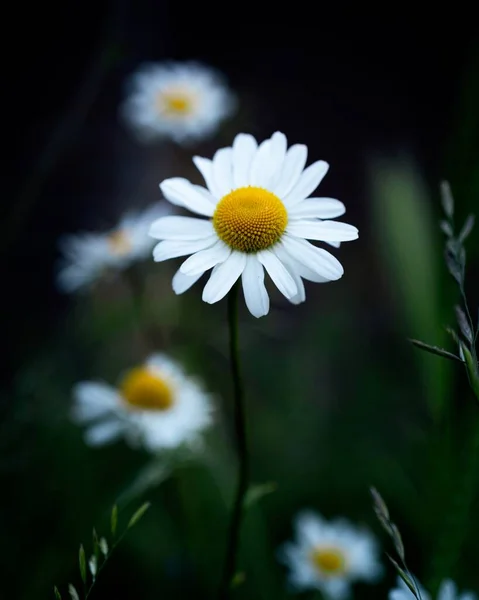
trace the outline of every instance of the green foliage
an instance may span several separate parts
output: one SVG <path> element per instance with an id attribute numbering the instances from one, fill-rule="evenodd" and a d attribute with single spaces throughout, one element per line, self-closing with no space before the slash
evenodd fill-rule
<path id="1" fill-rule="evenodd" d="M 406 562 L 404 546 L 401 535 L 397 526 L 390 518 L 389 510 L 385 502 L 379 493 L 374 487 L 370 489 L 373 500 L 373 507 L 378 519 L 386 533 L 390 536 L 401 563 L 401 565 L 393 558 L 387 554 L 387 556 L 401 578 L 417 600 L 422 600 L 420 588 L 416 580 L 408 568 Z"/>
<path id="2" fill-rule="evenodd" d="M 455 311 L 458 332 L 452 329 L 448 330 L 458 346 L 459 356 L 417 340 L 411 340 L 414 345 L 423 350 L 452 360 L 457 360 L 464 363 L 470 387 L 479 403 L 479 366 L 476 348 L 476 341 L 479 329 L 479 321 L 474 325 L 469 308 L 465 290 L 466 256 L 466 250 L 464 244 L 473 229 L 474 221 L 474 216 L 469 214 L 457 237 L 455 233 L 454 216 L 455 207 L 452 193 L 448 182 L 443 182 L 441 186 L 442 205 L 447 220 L 441 222 L 441 228 L 446 238 L 444 256 L 448 271 L 455 281 L 464 304 L 464 308 L 456 304 Z"/>
<path id="3" fill-rule="evenodd" d="M 137 509 L 130 519 L 125 529 L 116 541 L 112 542 L 110 551 L 108 543 L 102 536 L 99 541 L 95 528 L 93 528 L 92 539 L 92 554 L 88 560 L 88 571 L 87 568 L 87 560 L 83 544 L 80 544 L 79 551 L 79 569 L 84 591 L 83 596 L 83 600 L 88 599 L 94 587 L 98 574 L 102 571 L 113 552 L 121 542 L 128 531 L 138 523 L 142 518 L 151 505 L 148 501 Z M 118 507 L 114 505 L 111 512 L 111 534 L 114 539 L 116 533 L 118 520 Z M 68 591 L 72 600 L 80 600 L 80 596 L 77 590 L 73 584 L 69 584 Z M 61 600 L 61 596 L 57 586 L 54 586 L 54 592 L 56 600 Z"/>

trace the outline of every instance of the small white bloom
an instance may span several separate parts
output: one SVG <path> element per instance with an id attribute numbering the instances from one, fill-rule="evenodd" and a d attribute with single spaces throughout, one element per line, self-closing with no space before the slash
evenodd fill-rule
<path id="1" fill-rule="evenodd" d="M 373 583 L 382 575 L 382 567 L 379 562 L 377 544 L 373 536 L 366 530 L 360 529 L 341 519 L 328 522 L 315 513 L 303 512 L 296 519 L 296 541 L 285 545 L 281 550 L 280 558 L 290 569 L 290 583 L 296 590 L 319 589 L 325 597 L 337 600 L 349 598 L 351 583 L 359 579 Z"/>
<path id="2" fill-rule="evenodd" d="M 210 399 L 195 380 L 187 376 L 177 364 L 164 355 L 156 354 L 149 357 L 144 365 L 133 368 L 124 375 L 117 388 L 98 382 L 80 382 L 73 389 L 75 404 L 72 415 L 75 421 L 88 425 L 85 435 L 85 440 L 89 445 L 98 446 L 112 442 L 123 436 L 132 446 L 143 445 L 152 452 L 161 448 L 172 449 L 184 444 L 194 444 L 199 441 L 201 431 L 212 423 L 212 407 Z"/>
<path id="3" fill-rule="evenodd" d="M 159 137 L 168 137 L 179 143 L 185 143 L 208 137 L 216 131 L 220 122 L 232 114 L 236 103 L 221 74 L 211 68 L 193 62 L 181 63 L 172 62 L 160 64 L 149 63 L 142 66 L 131 77 L 128 87 L 129 95 L 122 108 L 122 115 L 141 140 L 150 141 Z"/>
<path id="4" fill-rule="evenodd" d="M 64 236 L 60 241 L 60 248 L 63 254 L 63 260 L 59 269 L 57 282 L 60 289 L 65 292 L 73 292 L 89 285 L 110 270 L 121 270 L 149 256 L 154 245 L 148 233 L 151 223 L 159 217 L 169 213 L 169 205 L 159 203 L 140 212 L 132 211 L 125 214 L 116 227 L 109 231 L 102 233 L 83 233 Z"/>
<path id="5" fill-rule="evenodd" d="M 451 579 L 446 579 L 441 583 L 436 600 L 477 600 L 477 595 L 471 592 L 458 593 L 456 584 Z M 415 600 L 415 596 L 399 576 L 397 579 L 397 587 L 390 591 L 388 596 L 389 600 Z M 431 600 L 430 594 L 424 590 L 420 585 L 419 588 L 422 600 Z"/>
<path id="6" fill-rule="evenodd" d="M 188 209 L 208 219 L 177 216 L 164 217 L 152 224 L 149 235 L 161 241 L 153 250 L 155 262 L 191 254 L 173 278 L 173 288 L 177 295 L 187 290 L 209 269 L 214 268 L 203 292 L 204 302 L 214 303 L 222 299 L 241 276 L 246 306 L 254 316 L 261 317 L 269 312 L 269 298 L 264 281 L 264 268 L 284 296 L 294 304 L 305 301 L 304 279 L 316 282 L 325 282 L 340 279 L 344 268 L 332 254 L 311 244 L 307 239 L 322 241 L 337 247 L 342 242 L 356 239 L 359 231 L 354 226 L 330 220 L 345 213 L 344 203 L 332 198 L 310 197 L 328 171 L 328 163 L 317 161 L 305 169 L 307 146 L 296 144 L 288 149 L 285 134 L 277 132 L 259 145 L 252 135 L 237 134 L 232 147 L 219 149 L 211 160 L 194 156 L 193 161 L 204 177 L 207 189 L 180 178 L 167 179 L 160 184 L 161 192 L 171 203 Z"/>

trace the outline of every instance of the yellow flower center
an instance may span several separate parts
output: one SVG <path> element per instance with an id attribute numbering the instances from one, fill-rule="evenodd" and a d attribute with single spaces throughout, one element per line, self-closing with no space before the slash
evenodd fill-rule
<path id="1" fill-rule="evenodd" d="M 252 253 L 267 249 L 279 241 L 286 228 L 288 221 L 287 211 L 281 200 L 274 194 L 265 189 L 258 187 L 249 186 L 236 189 L 223 197 L 219 202 L 213 216 L 213 225 L 220 239 L 233 249 L 245 253 Z"/>
<path id="2" fill-rule="evenodd" d="M 110 250 L 113 254 L 120 256 L 127 254 L 132 248 L 130 239 L 126 232 L 120 229 L 113 232 L 108 235 L 108 242 Z"/>
<path id="3" fill-rule="evenodd" d="M 185 115 L 191 112 L 193 107 L 192 98 L 187 94 L 180 92 L 168 92 L 159 94 L 157 101 L 157 105 L 160 111 L 171 116 L 180 116 Z"/>
<path id="4" fill-rule="evenodd" d="M 167 410 L 174 404 L 173 392 L 168 383 L 145 367 L 137 367 L 128 372 L 121 383 L 120 388 L 120 392 L 125 401 L 133 408 L 148 410 Z"/>
<path id="5" fill-rule="evenodd" d="M 311 560 L 316 569 L 323 575 L 330 576 L 337 576 L 343 574 L 346 568 L 346 560 L 343 552 L 336 548 L 326 547 L 317 547 L 311 553 Z"/>

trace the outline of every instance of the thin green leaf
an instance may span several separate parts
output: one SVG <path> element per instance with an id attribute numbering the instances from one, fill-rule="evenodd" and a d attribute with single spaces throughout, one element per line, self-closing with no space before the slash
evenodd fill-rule
<path id="1" fill-rule="evenodd" d="M 128 524 L 127 529 L 129 529 L 132 527 L 140 520 L 151 505 L 149 502 L 146 502 L 134 513 L 130 520 Z"/>
<path id="2" fill-rule="evenodd" d="M 459 285 L 462 285 L 463 279 L 462 275 L 462 271 L 458 264 L 456 258 L 448 251 L 446 251 L 445 256 L 445 260 L 447 268 L 449 272 Z"/>
<path id="3" fill-rule="evenodd" d="M 57 587 L 58 586 L 54 586 L 54 593 L 56 600 L 62 600 L 62 597 Z"/>
<path id="4" fill-rule="evenodd" d="M 461 280 L 464 281 L 464 275 L 466 264 L 466 252 L 464 247 L 460 247 L 458 254 L 458 258 L 459 266 L 461 274 Z"/>
<path id="5" fill-rule="evenodd" d="M 440 186 L 441 198 L 443 209 L 447 217 L 452 218 L 454 213 L 454 202 L 450 186 L 447 181 L 443 181 Z"/>
<path id="6" fill-rule="evenodd" d="M 472 344 L 473 342 L 473 335 L 468 319 L 460 306 L 455 306 L 456 318 L 460 329 L 462 334 L 466 340 Z"/>
<path id="7" fill-rule="evenodd" d="M 451 360 L 455 360 L 461 362 L 463 362 L 461 358 L 441 348 L 429 345 L 425 343 L 418 340 L 413 339 L 409 339 L 410 342 L 417 347 L 425 351 Z"/>
<path id="8" fill-rule="evenodd" d="M 111 516 L 111 532 L 113 536 L 115 536 L 117 528 L 118 520 L 118 508 L 116 504 L 115 504 L 112 509 Z"/>
<path id="9" fill-rule="evenodd" d="M 477 400 L 479 401 L 479 367 L 478 363 L 464 343 L 462 343 L 461 348 L 464 358 L 468 375 L 469 381 L 471 388 L 475 395 Z"/>
<path id="10" fill-rule="evenodd" d="M 86 583 L 87 578 L 86 561 L 85 552 L 83 546 L 84 545 L 80 545 L 79 550 L 79 565 L 81 578 L 84 584 L 85 583 Z"/>
<path id="11" fill-rule="evenodd" d="M 94 582 L 96 577 L 97 571 L 97 559 L 95 555 L 92 555 L 89 561 L 89 568 L 92 576 Z"/>
<path id="12" fill-rule="evenodd" d="M 410 574 L 401 567 L 399 565 L 391 556 L 387 554 L 388 557 L 398 573 L 398 574 L 407 586 L 417 600 L 421 600 L 421 599 L 413 579 Z"/>
<path id="13" fill-rule="evenodd" d="M 103 536 L 99 541 L 99 546 L 101 551 L 104 556 L 107 556 L 108 554 L 108 550 L 109 550 L 107 541 Z"/>
<path id="14" fill-rule="evenodd" d="M 238 587 L 244 583 L 246 579 L 246 576 L 244 572 L 237 572 L 234 576 L 231 582 L 231 589 L 237 588 Z"/>
<path id="15" fill-rule="evenodd" d="M 449 327 L 444 328 L 446 329 L 447 333 L 449 333 L 449 334 L 457 345 L 461 344 L 460 343 L 460 341 L 456 331 Z"/>
<path id="16" fill-rule="evenodd" d="M 453 230 L 451 224 L 447 221 L 444 220 L 440 221 L 440 227 L 443 232 L 446 236 L 451 237 L 453 236 Z"/>
<path id="17" fill-rule="evenodd" d="M 92 538 L 93 552 L 96 557 L 98 557 L 99 551 L 99 541 L 97 533 L 95 528 L 93 528 L 92 534 Z"/>
<path id="18" fill-rule="evenodd" d="M 400 533 L 397 527 L 393 522 L 390 525 L 391 530 L 391 534 L 395 548 L 403 563 L 405 560 L 405 552 L 404 547 Z"/>
<path id="19" fill-rule="evenodd" d="M 248 490 L 245 496 L 244 503 L 244 508 L 248 509 L 265 496 L 277 490 L 277 484 L 274 482 L 267 482 L 262 484 L 252 485 Z"/>
<path id="20" fill-rule="evenodd" d="M 466 220 L 459 234 L 458 239 L 460 243 L 463 243 L 467 238 L 471 232 L 474 226 L 475 220 L 475 219 L 474 215 L 470 214 L 466 219 Z"/>
<path id="21" fill-rule="evenodd" d="M 75 587 L 71 584 L 69 584 L 68 589 L 71 599 L 72 600 L 80 600 L 79 597 L 79 595 Z"/>
<path id="22" fill-rule="evenodd" d="M 373 504 L 376 514 L 380 514 L 383 518 L 389 521 L 390 516 L 389 511 L 385 502 L 382 497 L 379 493 L 376 488 L 370 486 L 370 492 L 372 496 L 373 500 Z"/>

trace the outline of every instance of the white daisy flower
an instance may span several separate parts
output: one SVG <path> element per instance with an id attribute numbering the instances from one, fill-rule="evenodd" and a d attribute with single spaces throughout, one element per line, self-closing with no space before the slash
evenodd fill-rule
<path id="1" fill-rule="evenodd" d="M 374 582 L 382 575 L 382 567 L 378 560 L 378 547 L 374 538 L 367 530 L 356 528 L 343 519 L 328 522 L 318 515 L 310 512 L 303 512 L 296 519 L 296 542 L 286 544 L 282 549 L 280 558 L 290 569 L 290 583 L 298 591 L 309 589 L 318 589 L 325 597 L 337 600 L 349 598 L 351 583 L 357 580 Z"/>
<path id="2" fill-rule="evenodd" d="M 441 583 L 436 600 L 477 600 L 478 596 L 471 592 L 458 593 L 456 584 L 451 579 L 446 579 Z M 397 587 L 390 591 L 388 596 L 389 600 L 415 600 L 415 596 L 399 576 L 397 579 Z M 419 585 L 419 589 L 422 599 L 423 600 L 431 600 L 431 596 Z"/>
<path id="3" fill-rule="evenodd" d="M 233 113 L 236 103 L 221 74 L 211 68 L 195 63 L 171 63 L 160 64 L 149 63 L 142 66 L 131 77 L 129 84 L 129 95 L 122 108 L 122 114 L 127 123 L 137 134 L 141 141 L 150 141 L 159 137 L 168 137 L 179 143 L 185 143 L 208 137 L 216 131 L 221 121 Z"/>
<path id="4" fill-rule="evenodd" d="M 72 414 L 75 421 L 88 425 L 85 435 L 86 443 L 93 446 L 100 446 L 114 441 L 123 436 L 131 446 L 143 445 L 151 451 L 176 448 L 184 444 L 190 445 L 199 442 L 200 432 L 212 423 L 212 406 L 209 396 L 205 394 L 195 379 L 188 377 L 176 363 L 164 355 L 156 354 L 149 357 L 144 365 L 133 368 L 125 374 L 116 388 L 100 382 L 80 382 L 73 389 L 75 403 Z"/>
<path id="5" fill-rule="evenodd" d="M 153 250 L 155 262 L 191 254 L 173 278 L 173 288 L 177 295 L 187 290 L 209 269 L 214 268 L 203 292 L 203 301 L 214 304 L 226 295 L 240 276 L 248 310 L 258 318 L 269 312 L 269 297 L 264 284 L 264 268 L 284 296 L 295 304 L 306 300 L 302 278 L 316 282 L 336 281 L 343 275 L 343 268 L 337 259 L 326 250 L 312 245 L 307 239 L 322 241 L 334 246 L 358 238 L 358 230 L 354 226 L 330 220 L 345 213 L 345 206 L 337 199 L 310 196 L 328 171 L 328 164 L 319 160 L 305 169 L 307 146 L 296 144 L 288 149 L 285 134 L 276 132 L 272 137 L 258 145 L 254 137 L 247 134 L 237 134 L 232 147 L 219 149 L 211 160 L 194 156 L 193 161 L 204 177 L 207 188 L 192 184 L 184 178 L 168 178 L 159 185 L 166 200 L 208 218 L 204 219 L 180 216 L 163 217 L 151 225 L 150 236 L 162 241 Z"/>
<path id="6" fill-rule="evenodd" d="M 135 211 L 128 212 L 120 221 L 116 227 L 104 233 L 83 233 L 64 236 L 60 241 L 60 248 L 64 256 L 58 274 L 57 280 L 59 288 L 65 292 L 74 292 L 93 283 L 97 279 L 110 270 L 121 270 L 149 256 L 154 245 L 148 232 L 152 222 L 159 217 L 169 213 L 169 205 L 159 203 L 141 212 Z"/>

